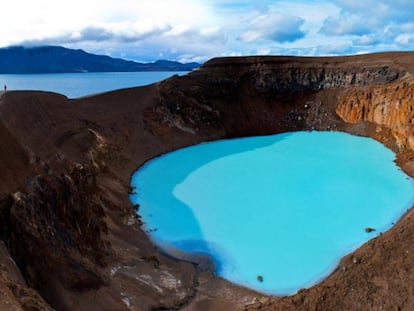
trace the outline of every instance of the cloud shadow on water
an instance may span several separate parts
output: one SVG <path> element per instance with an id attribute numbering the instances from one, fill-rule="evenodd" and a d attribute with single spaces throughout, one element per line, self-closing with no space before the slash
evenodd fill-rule
<path id="1" fill-rule="evenodd" d="M 166 154 L 149 161 L 132 175 L 132 185 L 136 192 L 129 197 L 134 204 L 141 204 L 139 212 L 143 218 L 144 228 L 149 231 L 151 239 L 166 253 L 177 258 L 197 263 L 202 267 L 219 273 L 225 265 L 232 265 L 232 260 L 226 253 L 225 248 L 215 242 L 205 240 L 199 221 L 191 208 L 175 197 L 173 193 L 176 186 L 182 182 L 194 171 L 210 162 L 227 156 L 263 148 L 274 144 L 286 138 L 291 133 L 257 137 L 253 140 L 247 138 L 231 139 L 201 144 L 180 149 Z"/>

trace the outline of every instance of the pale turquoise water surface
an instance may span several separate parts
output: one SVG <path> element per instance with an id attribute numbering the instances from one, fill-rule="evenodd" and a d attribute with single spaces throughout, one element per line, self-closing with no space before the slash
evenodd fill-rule
<path id="1" fill-rule="evenodd" d="M 183 75 L 188 72 L 115 72 L 93 73 L 69 73 L 47 74 L 0 74 L 0 87 L 2 91 L 5 84 L 8 90 L 36 90 L 56 92 L 65 95 L 70 98 L 79 97 L 108 91 L 118 89 L 145 85 L 160 81 L 176 74 Z"/>
<path id="2" fill-rule="evenodd" d="M 311 286 L 332 272 L 342 257 L 373 237 L 390 228 L 414 201 L 413 180 L 406 175 L 395 165 L 393 152 L 374 140 L 337 132 L 296 132 L 270 136 L 235 139 L 202 144 L 178 150 L 159 157 L 147 163 L 133 175 L 132 182 L 137 194 L 130 197 L 132 201 L 141 205 L 139 211 L 154 242 L 166 250 L 173 248 L 194 253 L 209 254 L 215 259 L 217 274 L 233 282 L 264 292 L 279 295 L 293 294 L 299 289 Z M 367 227 L 376 228 L 375 232 L 365 233 Z M 257 275 L 263 276 L 263 282 L 258 282 Z"/>

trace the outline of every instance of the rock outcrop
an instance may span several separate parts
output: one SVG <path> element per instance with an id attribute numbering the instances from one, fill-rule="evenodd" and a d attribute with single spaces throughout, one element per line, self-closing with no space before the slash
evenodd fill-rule
<path id="1" fill-rule="evenodd" d="M 362 87 L 369 85 L 388 83 L 396 80 L 403 75 L 405 69 L 390 65 L 371 62 L 354 61 L 350 58 L 346 67 L 342 65 L 345 60 L 330 58 L 322 58 L 319 62 L 315 62 L 314 58 L 290 57 L 251 57 L 247 58 L 226 58 L 214 59 L 208 62 L 197 71 L 201 74 L 207 70 L 211 76 L 225 77 L 228 79 L 235 78 L 242 81 L 259 92 L 291 92 L 318 91 L 323 89 L 355 86 Z M 212 78 L 212 83 L 221 81 Z"/>
<path id="2" fill-rule="evenodd" d="M 372 122 L 390 129 L 398 144 L 399 149 L 407 148 L 414 151 L 414 84 L 411 77 L 407 77 L 401 81 L 379 86 L 377 85 L 365 88 L 353 88 L 347 91 L 342 97 L 337 108 L 337 113 L 344 121 L 352 123 L 358 123 L 364 121 Z"/>

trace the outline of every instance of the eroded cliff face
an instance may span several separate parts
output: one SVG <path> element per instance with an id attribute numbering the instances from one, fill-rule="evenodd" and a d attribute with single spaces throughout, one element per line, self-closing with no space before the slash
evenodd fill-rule
<path id="1" fill-rule="evenodd" d="M 324 58 L 317 63 L 311 58 L 257 57 L 235 58 L 215 59 L 207 63 L 198 70 L 183 77 L 176 76 L 162 82 L 158 86 L 159 90 L 157 104 L 147 109 L 145 117 L 148 128 L 156 135 L 156 129 L 174 127 L 194 135 L 206 134 L 230 137 L 273 133 L 297 130 L 318 130 L 335 129 L 340 120 L 335 112 L 339 91 L 352 87 L 358 89 L 376 85 L 382 85 L 398 80 L 406 74 L 406 69 L 399 66 L 386 65 L 382 62 L 369 62 L 362 65 L 357 61 L 352 61 L 347 65 L 334 59 Z M 331 91 L 331 95 L 316 96 L 318 94 L 327 94 Z"/>
<path id="2" fill-rule="evenodd" d="M 125 164 L 127 154 L 121 152 L 119 144 L 122 133 L 113 133 L 114 121 L 104 113 L 102 117 L 112 123 L 104 128 L 74 107 L 61 95 L 38 92 L 9 92 L 0 99 L 0 144 L 9 148 L 0 151 L 0 156 L 8 162 L 1 164 L 8 169 L 1 174 L 3 182 L 0 188 L 0 239 L 5 243 L 0 245 L 4 258 L 0 258 L 0 293 L 8 297 L 8 310 L 50 310 L 54 307 L 58 310 L 148 310 L 165 307 L 176 307 L 185 303 L 193 294 L 195 267 L 190 263 L 180 263 L 161 254 L 150 242 L 144 231 L 139 229 L 140 222 L 136 214 L 137 207 L 131 205 L 128 198 L 129 180 L 121 181 L 115 168 L 111 172 L 110 163 L 119 168 Z M 7 269 L 3 262 L 10 262 L 15 269 Z M 6 183 L 10 175 L 19 177 Z M 114 141 L 103 133 L 115 135 Z"/>
<path id="3" fill-rule="evenodd" d="M 414 151 L 414 83 L 411 77 L 407 77 L 401 81 L 380 86 L 372 86 L 365 88 L 353 88 L 349 90 L 341 97 L 336 111 L 343 120 L 350 123 L 358 123 L 364 121 L 372 122 L 386 127 L 390 129 L 397 142 L 399 149 L 407 148 Z"/>
<path id="4" fill-rule="evenodd" d="M 105 202 L 97 193 L 96 188 L 95 171 L 78 165 L 69 174 L 42 176 L 37 176 L 29 180 L 26 189 L 9 195 L 2 199 L 0 203 L 2 215 L 3 239 L 7 244 L 13 257 L 29 285 L 39 289 L 42 294 L 49 300 L 53 299 L 53 290 L 47 285 L 58 280 L 74 290 L 85 288 L 99 288 L 105 281 L 94 272 L 94 266 L 101 266 L 105 264 L 104 255 L 109 246 L 103 239 L 108 227 L 103 220 L 104 212 L 103 207 Z M 79 254 L 83 257 L 82 264 L 76 258 Z"/>
<path id="5" fill-rule="evenodd" d="M 322 58 L 316 63 L 313 58 L 275 57 L 250 57 L 248 58 L 226 58 L 214 59 L 208 62 L 199 69 L 198 73 L 202 74 L 208 71 L 212 82 L 219 82 L 221 77 L 243 81 L 258 92 L 265 92 L 269 91 L 286 93 L 288 92 L 318 91 L 323 89 L 353 86 L 363 87 L 367 85 L 382 84 L 397 80 L 403 75 L 405 70 L 403 67 L 393 66 L 382 63 L 361 62 L 350 60 L 347 66 L 343 66 L 343 62 L 338 59 L 328 58 Z M 193 76 L 198 76 L 196 72 Z"/>

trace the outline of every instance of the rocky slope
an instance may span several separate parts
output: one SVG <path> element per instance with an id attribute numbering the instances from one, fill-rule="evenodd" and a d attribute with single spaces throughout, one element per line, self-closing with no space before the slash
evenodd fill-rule
<path id="1" fill-rule="evenodd" d="M 0 250 L 0 291 L 5 310 L 153 310 L 177 309 L 186 310 L 362 310 L 410 310 L 414 308 L 414 223 L 411 210 L 390 230 L 343 259 L 335 272 L 316 286 L 289 297 L 267 297 L 247 289 L 235 286 L 217 277 L 197 264 L 169 258 L 154 247 L 140 226 L 140 220 L 128 198 L 130 177 L 132 172 L 150 158 L 180 147 L 221 138 L 274 133 L 297 130 L 341 130 L 378 139 L 398 153 L 398 164 L 414 177 L 411 99 L 414 67 L 414 53 L 389 53 L 337 58 L 252 57 L 214 59 L 187 76 L 174 77 L 150 86 L 128 89 L 72 100 L 60 95 L 40 92 L 8 92 L 0 98 L 0 174 L 0 223 L 2 228 Z"/>

